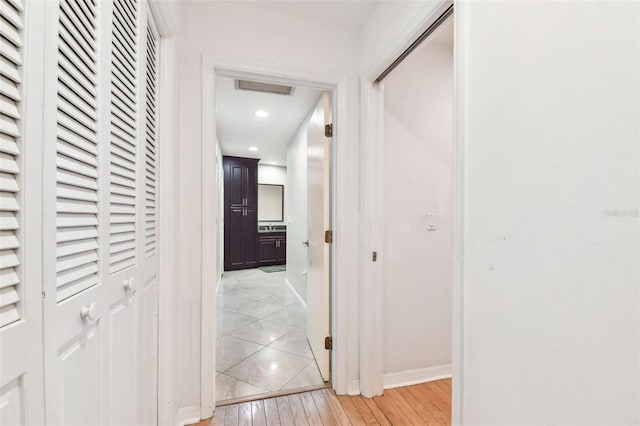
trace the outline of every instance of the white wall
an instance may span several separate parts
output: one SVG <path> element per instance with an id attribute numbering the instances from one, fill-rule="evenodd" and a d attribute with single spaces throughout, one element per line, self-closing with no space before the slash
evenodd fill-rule
<path id="1" fill-rule="evenodd" d="M 179 195 L 180 237 L 178 252 L 180 291 L 175 294 L 176 318 L 181 318 L 181 333 L 175 336 L 174 346 L 181 348 L 175 359 L 174 383 L 177 407 L 187 407 L 199 404 L 200 400 L 201 271 L 202 211 L 201 190 L 202 116 L 202 60 L 204 52 L 214 60 L 242 63 L 251 68 L 280 69 L 287 73 L 304 76 L 310 68 L 314 72 L 306 77 L 313 78 L 325 75 L 335 75 L 335 82 L 346 81 L 347 100 L 338 107 L 354 119 L 342 122 L 340 154 L 345 161 L 337 166 L 337 177 L 340 182 L 337 206 L 339 213 L 335 231 L 343 233 L 343 241 L 338 244 L 342 260 L 357 256 L 358 226 L 358 172 L 359 128 L 357 123 L 358 111 L 358 59 L 357 55 L 359 34 L 334 28 L 328 31 L 326 25 L 313 21 L 304 21 L 292 16 L 272 12 L 266 7 L 256 7 L 234 2 L 193 2 L 182 2 L 182 33 L 179 49 L 180 79 L 178 111 L 179 143 Z M 342 359 L 351 379 L 357 379 L 358 365 L 357 338 L 357 290 L 358 268 L 353 262 L 341 261 L 336 267 L 336 273 L 342 281 L 348 283 L 347 296 L 352 299 L 345 302 L 351 309 L 354 319 L 348 321 L 348 359 Z"/>
<path id="2" fill-rule="evenodd" d="M 281 224 L 286 223 L 286 219 L 288 214 L 288 203 L 286 199 L 287 189 L 287 167 L 278 166 L 262 164 L 258 164 L 258 183 L 261 184 L 284 185 L 284 202 L 283 221 L 261 222 L 261 224 Z"/>
<path id="3" fill-rule="evenodd" d="M 287 218 L 287 267 L 286 278 L 301 298 L 306 302 L 306 286 L 307 250 L 302 244 L 307 238 L 307 132 L 311 113 L 304 120 L 288 144 L 287 153 L 287 190 L 285 194 L 285 202 L 289 207 Z"/>
<path id="4" fill-rule="evenodd" d="M 467 2 L 458 7 L 459 39 L 458 95 L 460 160 L 464 160 L 463 327 L 463 424 L 483 425 L 518 424 L 590 424 L 627 425 L 640 423 L 639 235 L 640 151 L 640 2 L 531 2 Z"/>
<path id="5" fill-rule="evenodd" d="M 384 225 L 382 259 L 384 275 L 383 333 L 385 386 L 398 384 L 389 382 L 388 375 L 405 371 L 444 366 L 445 374 L 451 361 L 452 301 L 452 217 L 453 74 L 453 45 L 442 41 L 442 37 L 451 39 L 453 25 L 449 24 L 406 59 L 383 81 L 384 89 L 383 221 Z M 428 230 L 428 213 L 436 213 L 435 230 Z M 417 380 L 430 378 L 429 373 L 423 373 L 412 379 Z"/>

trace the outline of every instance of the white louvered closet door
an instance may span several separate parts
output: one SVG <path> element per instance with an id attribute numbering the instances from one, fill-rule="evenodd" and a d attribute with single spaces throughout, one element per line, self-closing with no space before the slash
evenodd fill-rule
<path id="1" fill-rule="evenodd" d="M 105 202 L 101 161 L 104 151 L 103 124 L 100 101 L 103 90 L 99 67 L 105 42 L 99 36 L 103 21 L 99 20 L 103 3 L 96 0 L 64 0 L 47 3 L 47 47 L 45 51 L 45 93 L 43 161 L 43 283 L 46 296 L 44 301 L 45 383 L 46 418 L 48 425 L 93 425 L 104 424 L 103 400 L 107 360 L 103 354 L 109 325 L 104 318 L 108 308 L 105 297 L 105 263 L 102 259 L 106 234 L 102 210 Z"/>
<path id="2" fill-rule="evenodd" d="M 28 60 L 26 51 L 38 52 L 41 48 L 29 40 L 38 21 L 27 17 L 43 15 L 19 0 L 0 0 L 0 423 L 10 425 L 41 424 L 43 420 L 42 415 L 42 351 L 42 307 L 41 286 L 37 273 L 38 267 L 33 267 L 34 256 L 25 256 L 25 247 L 37 253 L 37 247 L 26 240 L 27 233 L 36 233 L 40 231 L 31 226 L 32 220 L 27 221 L 24 208 L 26 204 L 26 189 L 33 190 L 27 183 L 25 170 L 26 160 L 25 154 L 26 136 L 34 133 L 25 132 L 26 124 L 33 115 L 26 119 L 25 86 L 27 61 L 30 68 L 42 67 L 41 58 Z M 29 174 L 30 179 L 40 175 L 37 171 Z M 33 150 L 29 152 L 30 158 L 38 157 Z M 37 143 L 37 137 L 33 136 L 30 142 Z M 29 88 L 37 92 L 36 83 Z M 37 274 L 26 273 L 28 267 Z M 42 111 L 36 108 L 36 115 Z"/>
<path id="3" fill-rule="evenodd" d="M 158 221 L 158 170 L 159 140 L 158 136 L 159 84 L 159 35 L 152 15 L 147 8 L 146 23 L 142 29 L 144 42 L 143 68 L 144 80 L 144 101 L 140 113 L 144 115 L 143 135 L 141 142 L 143 146 L 141 158 L 140 192 L 141 208 L 140 227 L 144 230 L 139 252 L 143 266 L 142 270 L 140 323 L 141 331 L 140 397 L 139 403 L 143 410 L 140 414 L 140 424 L 149 425 L 157 425 L 157 399 L 158 339 L 158 246 L 159 238 L 157 225 Z"/>
<path id="4" fill-rule="evenodd" d="M 142 136 L 143 94 L 140 82 L 143 71 L 140 62 L 144 27 L 141 23 L 141 6 L 137 0 L 113 0 L 110 12 L 112 29 L 110 49 L 109 106 L 109 161 L 105 166 L 108 170 L 108 261 L 108 309 L 106 313 L 109 326 L 107 350 L 103 355 L 109 359 L 108 375 L 109 388 L 107 413 L 109 425 L 138 424 L 138 374 L 140 354 L 142 345 L 139 320 L 140 300 L 143 291 L 141 270 L 144 258 L 140 253 L 139 246 L 143 243 L 144 231 L 140 225 L 143 203 L 140 192 L 144 182 L 141 178 L 141 169 L 144 163 L 144 146 Z"/>

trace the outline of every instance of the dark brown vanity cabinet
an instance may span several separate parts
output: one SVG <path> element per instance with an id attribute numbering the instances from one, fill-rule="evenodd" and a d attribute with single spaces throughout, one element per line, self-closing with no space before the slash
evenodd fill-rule
<path id="1" fill-rule="evenodd" d="M 224 174 L 224 206 L 225 212 L 224 227 L 225 231 L 224 252 L 224 269 L 228 271 L 258 267 L 257 215 L 258 179 L 258 159 L 252 159 L 224 156 L 223 160 Z"/>
<path id="2" fill-rule="evenodd" d="M 268 233 L 258 233 L 258 257 L 260 266 L 286 264 L 286 232 L 270 232 Z"/>

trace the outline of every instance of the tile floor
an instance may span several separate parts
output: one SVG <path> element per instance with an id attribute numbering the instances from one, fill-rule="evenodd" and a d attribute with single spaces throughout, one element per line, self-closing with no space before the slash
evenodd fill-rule
<path id="1" fill-rule="evenodd" d="M 306 311 L 294 296 L 285 282 L 286 272 L 266 273 L 258 269 L 225 272 L 217 297 L 216 376 L 216 399 L 220 401 L 283 390 L 323 384 L 322 380 L 306 338 Z"/>

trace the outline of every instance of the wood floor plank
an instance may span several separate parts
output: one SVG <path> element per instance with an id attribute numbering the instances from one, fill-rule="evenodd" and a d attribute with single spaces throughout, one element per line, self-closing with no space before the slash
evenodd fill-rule
<path id="1" fill-rule="evenodd" d="M 252 426 L 266 426 L 266 416 L 264 404 L 264 400 L 260 400 L 251 402 L 252 414 Z"/>
<path id="2" fill-rule="evenodd" d="M 238 404 L 238 426 L 252 426 L 252 404 L 253 403 L 249 402 Z"/>
<path id="3" fill-rule="evenodd" d="M 280 419 L 278 407 L 277 402 L 275 398 L 271 398 L 264 400 L 264 406 L 266 421 L 267 426 L 280 426 L 282 423 Z"/>
<path id="4" fill-rule="evenodd" d="M 225 417 L 226 409 L 225 405 L 220 407 L 216 407 L 214 413 L 213 419 L 212 420 L 211 425 L 219 426 L 223 426 L 225 423 Z"/>
<path id="5" fill-rule="evenodd" d="M 426 425 L 415 412 L 402 398 L 398 396 L 396 391 L 392 389 L 388 390 L 385 390 L 383 396 L 377 396 L 373 398 L 375 402 L 381 409 L 392 424 L 397 425 L 412 425 L 419 426 Z"/>
<path id="6" fill-rule="evenodd" d="M 434 413 L 432 408 L 426 404 L 421 398 L 418 398 L 413 394 L 406 388 L 398 388 L 397 391 L 400 396 L 407 402 L 421 419 L 429 425 L 445 425 L 440 420 Z"/>
<path id="7" fill-rule="evenodd" d="M 338 425 L 351 425 L 351 422 L 344 409 L 340 404 L 333 390 L 327 389 L 323 389 L 322 392 L 323 393 L 331 411 Z"/>
<path id="8" fill-rule="evenodd" d="M 319 414 L 321 418 L 323 426 L 336 426 L 337 424 L 332 411 L 327 401 L 325 396 L 321 389 L 316 391 L 312 391 L 311 395 L 314 401 Z"/>
<path id="9" fill-rule="evenodd" d="M 373 419 L 373 423 L 371 422 L 367 423 L 361 415 L 353 402 L 354 397 L 346 396 L 337 396 L 337 399 L 345 411 L 350 421 L 353 426 L 365 426 L 368 424 L 376 424 L 375 419 L 368 409 L 371 419 Z"/>
<path id="10" fill-rule="evenodd" d="M 423 383 L 425 384 L 415 385 L 418 389 L 422 390 L 425 397 L 434 403 L 442 413 L 450 413 L 451 409 L 449 396 L 443 396 L 439 389 L 435 386 L 429 383 Z"/>
<path id="11" fill-rule="evenodd" d="M 311 394 L 309 393 L 301 393 L 299 395 L 302 402 L 306 416 L 310 426 L 322 426 L 322 419 Z"/>
<path id="12" fill-rule="evenodd" d="M 303 406 L 301 398 L 299 394 L 295 394 L 288 397 L 293 417 L 294 423 L 296 425 L 310 425 L 308 420 Z"/>
<path id="13" fill-rule="evenodd" d="M 239 415 L 238 405 L 236 404 L 237 405 L 226 406 L 225 409 L 225 416 L 224 425 L 227 426 L 237 426 L 238 424 L 238 413 Z"/>
<path id="14" fill-rule="evenodd" d="M 374 416 L 378 423 L 383 426 L 391 426 L 391 423 L 389 419 L 373 399 L 365 398 L 361 398 L 361 401 L 364 402 Z"/>
<path id="15" fill-rule="evenodd" d="M 408 387 L 408 391 L 421 401 L 421 403 L 427 407 L 435 418 L 441 423 L 447 425 L 451 424 L 450 415 L 450 411 L 444 410 L 441 409 L 442 403 L 434 395 L 430 390 L 428 386 L 417 385 L 415 386 Z"/>
<path id="16" fill-rule="evenodd" d="M 291 426 L 295 425 L 294 419 L 288 397 L 284 396 L 275 398 L 278 408 L 278 412 L 280 417 L 280 421 L 282 426 Z"/>

